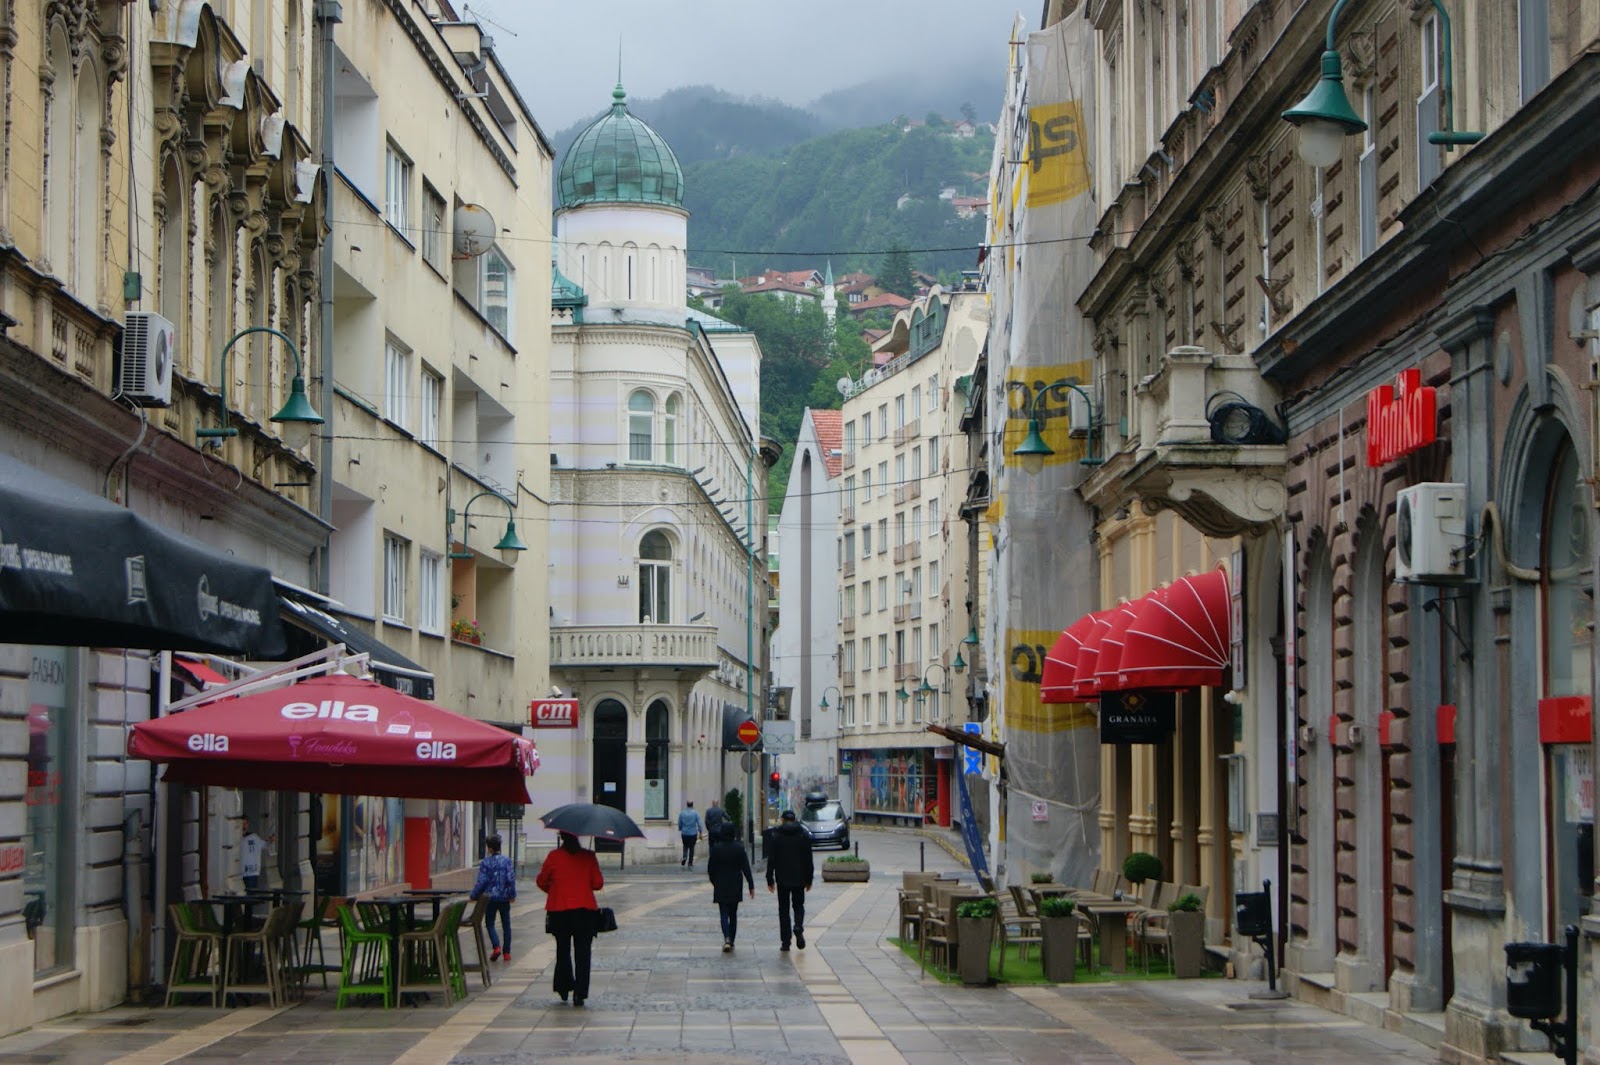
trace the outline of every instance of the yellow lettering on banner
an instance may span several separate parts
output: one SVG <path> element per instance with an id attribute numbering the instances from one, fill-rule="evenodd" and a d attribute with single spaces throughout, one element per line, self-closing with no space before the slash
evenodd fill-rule
<path id="1" fill-rule="evenodd" d="M 1008 729 L 1047 733 L 1097 726 L 1097 718 L 1084 703 L 1046 704 L 1041 702 L 1040 691 L 1045 655 L 1060 634 L 1052 630 L 1008 630 L 1006 639 L 1005 688 L 1005 722 Z"/>
<path id="2" fill-rule="evenodd" d="M 1077 461 L 1088 454 L 1089 436 L 1073 437 L 1070 430 L 1071 405 L 1076 394 L 1066 383 L 1077 385 L 1086 391 L 1090 391 L 1092 362 L 1084 361 L 1048 366 L 1009 367 L 1005 381 L 1007 413 L 1002 435 L 1005 447 L 1004 462 L 1009 467 L 1021 466 L 1022 460 L 1013 453 L 1025 440 L 1030 417 L 1038 420 L 1042 438 L 1054 453 L 1043 458 L 1045 465 L 1058 465 Z"/>
<path id="3" fill-rule="evenodd" d="M 1065 202 L 1086 192 L 1090 186 L 1084 141 L 1081 101 L 1073 100 L 1060 103 L 1034 105 L 1029 112 L 1029 134 L 1027 207 L 1038 207 Z"/>

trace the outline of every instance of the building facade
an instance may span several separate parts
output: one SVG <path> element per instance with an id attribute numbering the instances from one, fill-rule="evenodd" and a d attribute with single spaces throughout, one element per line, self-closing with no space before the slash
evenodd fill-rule
<path id="1" fill-rule="evenodd" d="M 807 408 L 802 417 L 785 497 L 778 518 L 775 554 L 782 558 L 777 592 L 780 622 L 774 632 L 772 652 L 774 689 L 788 691 L 788 707 L 795 734 L 795 755 L 777 759 L 781 793 L 788 806 L 796 806 L 808 792 L 819 791 L 835 797 L 848 791 L 850 781 L 841 778 L 838 766 L 838 742 L 843 693 L 839 687 L 836 662 L 839 640 L 854 635 L 856 618 L 840 616 L 844 596 L 836 566 L 843 466 L 842 414 L 838 411 Z"/>
<path id="2" fill-rule="evenodd" d="M 966 472 L 951 470 L 951 453 L 965 450 L 956 438 L 964 406 L 951 384 L 973 368 L 988 329 L 986 296 L 974 286 L 955 292 L 933 291 L 896 316 L 892 330 L 874 345 L 874 368 L 854 384 L 843 406 L 843 474 L 837 561 L 842 600 L 839 607 L 840 773 L 850 775 L 849 806 L 857 817 L 896 823 L 950 823 L 954 795 L 953 750 L 948 740 L 929 732 L 925 726 L 966 718 L 954 666 L 967 628 L 967 545 L 957 516 Z"/>
<path id="3" fill-rule="evenodd" d="M 1506 1012 L 1505 943 L 1580 936 L 1580 999 L 1594 998 L 1593 683 L 1596 286 L 1594 161 L 1577 132 L 1594 124 L 1597 11 L 1533 2 L 1489 7 L 1442 3 L 1194 4 L 1185 11 L 1095 2 L 1050 18 L 1092 29 L 1100 121 L 1092 123 L 1095 269 L 1074 299 L 1093 324 L 1094 377 L 1105 406 L 1096 438 L 1106 458 L 1080 490 L 1098 509 L 1103 540 L 1149 535 L 1145 559 L 1191 551 L 1158 524 L 1179 519 L 1203 536 L 1195 563 L 1228 562 L 1236 622 L 1227 691 L 1244 786 L 1192 793 L 1201 833 L 1229 830 L 1235 891 L 1269 880 L 1290 988 L 1297 994 L 1436 1043 L 1446 1061 L 1482 1061 L 1545 1042 Z M 1284 117 L 1313 85 L 1320 67 L 1352 104 L 1342 134 L 1297 131 Z M 1136 838 L 1147 792 L 1160 812 L 1160 761 L 1154 778 L 1135 769 L 1130 814 L 1109 827 Z M 1229 711 L 1202 694 L 1200 755 L 1226 750 Z M 1586 1018 L 1578 1041 L 1587 1060 L 1596 1054 L 1596 1027 Z M 1180 834 L 1184 799 L 1152 828 Z M 1139 590 L 1139 548 L 1133 549 L 1128 588 Z M 1127 507 L 1129 525 L 1104 521 Z"/>
<path id="4" fill-rule="evenodd" d="M 758 436 L 760 351 L 753 334 L 686 306 L 687 213 L 682 206 L 682 175 L 669 145 L 628 111 L 620 84 L 610 110 L 585 129 L 561 163 L 556 224 L 557 270 L 553 309 L 548 470 L 551 481 L 550 584 L 552 682 L 577 702 L 576 727 L 540 731 L 543 768 L 533 787 L 537 805 L 593 800 L 623 809 L 645 828 L 646 839 L 628 841 L 629 860 L 666 861 L 679 857 L 675 816 L 691 800 L 701 809 L 747 778 L 726 755 L 739 722 L 764 716 L 768 637 L 765 476 L 776 451 Z"/>

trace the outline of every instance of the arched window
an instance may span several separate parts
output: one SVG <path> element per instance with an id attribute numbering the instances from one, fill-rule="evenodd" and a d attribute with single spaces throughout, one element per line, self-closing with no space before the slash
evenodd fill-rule
<path id="1" fill-rule="evenodd" d="M 649 393 L 641 390 L 631 394 L 628 402 L 629 462 L 652 462 L 653 456 L 654 397 Z"/>
<path id="2" fill-rule="evenodd" d="M 678 394 L 673 394 L 666 400 L 663 430 L 663 462 L 668 465 L 678 465 L 677 448 L 677 430 L 681 402 Z"/>
<path id="3" fill-rule="evenodd" d="M 670 624 L 670 586 L 672 551 L 668 538 L 661 531 L 651 531 L 642 539 L 640 547 L 639 578 L 639 619 L 641 623 Z"/>
<path id="4" fill-rule="evenodd" d="M 670 729 L 670 709 L 664 701 L 656 699 L 647 710 L 645 731 L 646 737 L 644 776 L 644 817 L 662 819 L 668 816 Z"/>
<path id="5" fill-rule="evenodd" d="M 44 189 L 47 256 L 51 270 L 59 278 L 68 278 L 71 265 L 71 229 L 73 222 L 71 206 L 73 184 L 71 159 L 74 145 L 73 115 L 76 103 L 69 45 L 64 27 L 58 21 L 51 29 L 48 57 L 51 77 L 49 83 L 46 151 L 44 173 Z"/>
<path id="6" fill-rule="evenodd" d="M 96 306 L 99 302 L 100 249 L 102 229 L 99 220 L 102 160 L 101 141 L 103 109 L 99 75 L 96 64 L 86 61 L 81 64 L 77 89 L 74 158 L 72 169 L 74 192 L 74 221 L 72 237 L 75 294 L 85 305 Z"/>
<path id="7" fill-rule="evenodd" d="M 179 352 L 186 352 L 193 345 L 185 334 L 188 316 L 185 312 L 185 254 L 188 242 L 186 208 L 188 197 L 175 159 L 168 159 L 163 170 L 159 217 L 159 263 L 157 281 L 157 299 L 160 313 L 175 324 L 180 331 Z"/>
<path id="8" fill-rule="evenodd" d="M 606 699 L 595 708 L 593 729 L 592 788 L 591 794 L 594 802 L 622 810 L 627 809 L 627 711 L 621 703 L 613 699 Z"/>

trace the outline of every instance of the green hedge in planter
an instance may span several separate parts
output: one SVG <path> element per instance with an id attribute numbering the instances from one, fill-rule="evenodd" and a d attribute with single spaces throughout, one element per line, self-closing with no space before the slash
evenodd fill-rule
<path id="1" fill-rule="evenodd" d="M 1182 912 L 1191 912 L 1198 913 L 1203 912 L 1204 905 L 1199 895 L 1194 893 L 1187 893 L 1174 900 L 1168 907 L 1168 911 L 1173 913 Z"/>
<path id="2" fill-rule="evenodd" d="M 957 918 L 978 919 L 989 919 L 994 917 L 998 911 L 998 903 L 994 898 L 984 897 L 959 903 L 956 909 Z"/>
<path id="3" fill-rule="evenodd" d="M 1122 870 L 1124 878 L 1132 884 L 1140 884 L 1148 880 L 1160 881 L 1162 877 L 1163 865 L 1159 858 L 1146 852 L 1132 852 L 1124 860 Z"/>
<path id="4" fill-rule="evenodd" d="M 1038 912 L 1041 917 L 1071 917 L 1076 907 L 1076 903 L 1072 899 L 1059 896 L 1051 896 L 1040 901 L 1038 905 Z"/>
<path id="5" fill-rule="evenodd" d="M 825 861 L 830 864 L 853 863 L 862 863 L 866 861 L 857 855 L 849 854 L 844 855 L 830 856 Z"/>
<path id="6" fill-rule="evenodd" d="M 1054 882 L 1054 878 L 1053 874 L 1046 872 L 1036 872 L 1031 874 L 1030 879 L 1032 884 L 1049 884 Z"/>

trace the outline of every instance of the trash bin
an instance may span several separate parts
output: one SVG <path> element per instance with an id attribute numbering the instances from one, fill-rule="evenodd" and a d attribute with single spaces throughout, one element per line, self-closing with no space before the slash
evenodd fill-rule
<path id="1" fill-rule="evenodd" d="M 1267 935 L 1271 930 L 1271 907 L 1269 895 L 1264 892 L 1245 892 L 1235 893 L 1235 931 L 1240 935 L 1252 938 Z"/>
<path id="2" fill-rule="evenodd" d="M 1514 1017 L 1531 1020 L 1556 1018 L 1562 1011 L 1562 975 L 1565 948 L 1561 944 L 1524 942 L 1504 944 L 1507 960 L 1507 1010 Z"/>

